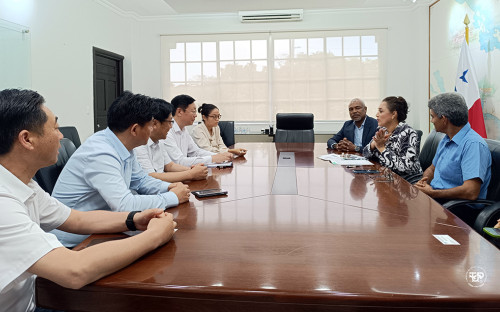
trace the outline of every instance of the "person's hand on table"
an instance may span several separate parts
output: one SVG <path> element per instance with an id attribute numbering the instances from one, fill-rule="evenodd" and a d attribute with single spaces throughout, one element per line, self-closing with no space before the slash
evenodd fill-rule
<path id="1" fill-rule="evenodd" d="M 171 188 L 170 191 L 174 193 L 177 197 L 179 201 L 179 204 L 189 201 L 190 194 L 190 190 L 188 186 L 182 183 L 178 182 L 175 187 Z"/>

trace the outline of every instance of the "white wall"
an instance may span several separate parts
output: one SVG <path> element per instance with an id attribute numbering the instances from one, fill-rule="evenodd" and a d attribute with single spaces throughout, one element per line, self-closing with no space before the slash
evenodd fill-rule
<path id="1" fill-rule="evenodd" d="M 133 72 L 132 83 L 134 91 L 157 97 L 162 97 L 160 58 L 160 34 L 191 34 L 289 30 L 308 30 L 378 28 L 388 28 L 387 74 L 386 95 L 400 95 L 406 98 L 410 105 L 411 111 L 407 121 L 416 128 L 427 131 L 428 127 L 426 122 L 428 85 L 428 12 L 428 6 L 402 10 L 387 9 L 305 11 L 303 22 L 243 24 L 239 22 L 237 15 L 227 15 L 183 16 L 139 22 L 133 30 Z"/>
<path id="2" fill-rule="evenodd" d="M 32 81 L 32 89 L 37 91 L 45 97 L 47 106 L 59 117 L 60 125 L 73 125 L 78 128 L 82 141 L 93 133 L 93 74 L 92 51 L 93 46 L 114 52 L 125 56 L 124 67 L 125 89 L 131 89 L 132 78 L 131 65 L 132 30 L 134 21 L 123 17 L 89 0 L 73 0 L 69 1 L 59 0 L 0 0 L 0 18 L 29 27 L 31 35 Z"/>
<path id="3" fill-rule="evenodd" d="M 306 11 L 303 22 L 252 24 L 241 24 L 236 14 L 230 15 L 181 16 L 152 20 L 136 21 L 129 17 L 123 16 L 93 1 L 85 0 L 0 0 L 0 18 L 30 27 L 31 32 L 32 50 L 32 88 L 40 92 L 46 98 L 48 106 L 60 117 L 60 125 L 76 125 L 83 140 L 93 133 L 92 45 L 125 56 L 124 69 L 125 89 L 155 97 L 162 97 L 161 79 L 160 34 L 187 34 L 290 30 L 306 30 L 380 28 L 388 28 L 387 95 L 401 95 L 409 101 L 411 111 L 407 121 L 413 126 L 426 131 L 428 127 L 427 117 L 428 73 L 428 7 L 424 6 L 406 10 L 382 9 Z"/>

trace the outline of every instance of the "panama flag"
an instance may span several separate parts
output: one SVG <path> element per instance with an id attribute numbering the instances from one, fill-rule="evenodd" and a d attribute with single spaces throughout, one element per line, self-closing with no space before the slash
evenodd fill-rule
<path id="1" fill-rule="evenodd" d="M 469 48 L 465 39 L 464 41 L 461 50 L 461 52 L 457 72 L 455 88 L 455 91 L 464 96 L 469 110 L 469 122 L 472 128 L 485 139 L 487 137 L 484 120 L 480 96 L 477 78 L 475 73 Z"/>

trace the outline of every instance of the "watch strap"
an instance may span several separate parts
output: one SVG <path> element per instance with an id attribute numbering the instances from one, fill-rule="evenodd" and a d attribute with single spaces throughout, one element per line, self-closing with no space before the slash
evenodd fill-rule
<path id="1" fill-rule="evenodd" d="M 130 231 L 136 231 L 137 229 L 136 227 L 133 219 L 135 214 L 141 212 L 139 211 L 131 211 L 128 215 L 126 220 L 125 223 L 127 227 Z"/>

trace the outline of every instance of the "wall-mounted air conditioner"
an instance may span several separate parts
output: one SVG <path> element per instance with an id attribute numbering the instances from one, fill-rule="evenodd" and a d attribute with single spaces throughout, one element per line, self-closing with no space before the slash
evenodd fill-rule
<path id="1" fill-rule="evenodd" d="M 303 18 L 303 9 L 293 9 L 291 10 L 277 10 L 255 11 L 239 11 L 239 15 L 240 21 L 244 23 L 257 22 L 270 22 L 293 21 L 301 21 Z"/>

